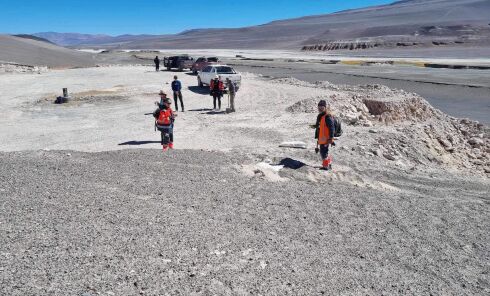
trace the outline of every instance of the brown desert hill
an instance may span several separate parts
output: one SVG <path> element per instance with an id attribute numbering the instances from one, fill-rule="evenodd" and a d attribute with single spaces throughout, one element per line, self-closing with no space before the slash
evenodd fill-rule
<path id="1" fill-rule="evenodd" d="M 408 45 L 431 46 L 435 45 L 480 46 L 490 45 L 490 1 L 486 0 L 405 0 L 386 5 L 344 11 L 336 13 L 276 21 L 263 25 L 232 29 L 199 29 L 189 30 L 176 35 L 151 37 L 147 39 L 124 43 L 123 47 L 129 49 L 142 49 L 217 48 L 244 49 L 299 49 L 305 46 L 341 42 L 353 43 L 360 42 L 379 42 L 381 47 L 385 44 L 404 46 Z M 114 44 L 106 44 L 108 48 L 114 48 Z M 93 44 L 85 46 L 94 48 Z M 101 43 L 96 47 L 104 47 Z"/>
<path id="2" fill-rule="evenodd" d="M 52 44 L 56 44 L 51 41 L 47 39 L 32 35 L 26 34 L 17 34 L 12 36 L 23 38 L 35 40 L 44 42 Z"/>
<path id="3" fill-rule="evenodd" d="M 0 63 L 13 63 L 22 65 L 37 66 L 46 66 L 52 68 L 64 68 L 81 67 L 94 66 L 96 63 L 94 55 L 73 50 L 54 45 L 46 42 L 25 38 L 6 35 L 0 35 Z"/>

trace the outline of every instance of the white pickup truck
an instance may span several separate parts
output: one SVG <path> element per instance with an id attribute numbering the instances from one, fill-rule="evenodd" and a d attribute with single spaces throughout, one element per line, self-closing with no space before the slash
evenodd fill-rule
<path id="1" fill-rule="evenodd" d="M 201 71 L 199 71 L 197 77 L 199 86 L 202 87 L 205 85 L 209 85 L 212 79 L 214 79 L 216 75 L 221 76 L 222 81 L 225 82 L 226 78 L 230 78 L 230 80 L 234 82 L 239 88 L 241 84 L 241 74 L 237 72 L 230 66 L 226 65 L 217 64 L 215 65 L 210 65 L 206 67 Z"/>

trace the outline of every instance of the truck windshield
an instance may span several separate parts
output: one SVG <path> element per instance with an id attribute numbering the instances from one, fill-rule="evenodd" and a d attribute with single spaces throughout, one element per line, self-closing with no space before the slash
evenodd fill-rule
<path id="1" fill-rule="evenodd" d="M 229 67 L 221 66 L 220 67 L 216 67 L 217 73 L 220 74 L 234 74 L 236 73 L 233 68 Z"/>

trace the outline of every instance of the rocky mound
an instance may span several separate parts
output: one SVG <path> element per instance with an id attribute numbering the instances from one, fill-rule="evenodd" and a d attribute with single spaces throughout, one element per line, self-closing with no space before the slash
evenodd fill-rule
<path id="1" fill-rule="evenodd" d="M 475 121 L 453 118 L 434 108 L 423 98 L 418 95 L 380 85 L 346 86 L 337 86 L 327 82 L 319 82 L 312 84 L 289 78 L 275 79 L 275 83 L 282 83 L 321 88 L 332 91 L 330 95 L 308 98 L 297 102 L 286 108 L 286 112 L 297 113 L 316 113 L 318 100 L 325 99 L 336 115 L 340 117 L 345 124 L 353 126 L 368 127 L 368 135 L 358 135 L 366 145 L 360 152 L 385 158 L 389 160 L 411 165 L 436 163 L 458 169 L 467 169 L 471 172 L 490 174 L 490 137 L 488 127 Z M 361 146 L 352 148 L 358 151 Z"/>

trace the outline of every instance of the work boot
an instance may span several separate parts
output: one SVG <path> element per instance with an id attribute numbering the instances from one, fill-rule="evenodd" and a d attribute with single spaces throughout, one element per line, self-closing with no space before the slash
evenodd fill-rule
<path id="1" fill-rule="evenodd" d="M 322 168 L 323 170 L 327 170 L 331 169 L 331 159 L 332 158 L 328 157 L 327 158 L 323 160 L 322 164 Z"/>

